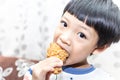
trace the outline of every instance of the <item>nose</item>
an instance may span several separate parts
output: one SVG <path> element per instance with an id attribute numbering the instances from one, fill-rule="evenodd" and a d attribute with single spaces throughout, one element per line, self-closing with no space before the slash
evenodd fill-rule
<path id="1" fill-rule="evenodd" d="M 70 46 L 71 45 L 72 37 L 71 32 L 69 31 L 65 32 L 63 32 L 60 37 L 60 39 L 62 43 L 67 45 Z"/>

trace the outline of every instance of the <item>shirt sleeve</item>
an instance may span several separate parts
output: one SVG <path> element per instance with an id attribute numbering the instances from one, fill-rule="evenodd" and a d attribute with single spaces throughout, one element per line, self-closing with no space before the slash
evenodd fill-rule
<path id="1" fill-rule="evenodd" d="M 33 66 L 31 66 L 25 74 L 23 78 L 23 80 L 32 80 L 32 70 Z"/>
<path id="2" fill-rule="evenodd" d="M 27 71 L 23 78 L 23 80 L 32 80 L 32 76 L 29 71 Z"/>

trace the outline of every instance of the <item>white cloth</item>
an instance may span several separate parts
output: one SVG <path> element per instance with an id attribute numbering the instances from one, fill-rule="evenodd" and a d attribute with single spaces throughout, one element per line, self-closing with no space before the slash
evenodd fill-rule
<path id="1" fill-rule="evenodd" d="M 104 71 L 99 68 L 93 68 L 95 67 L 91 65 L 91 67 L 87 68 L 76 68 L 78 69 L 69 67 L 63 67 L 63 72 L 59 73 L 61 74 L 56 75 L 52 74 L 54 75 L 51 75 L 50 80 L 114 80 L 108 73 Z M 31 76 L 30 72 L 27 72 L 24 78 L 24 80 L 32 80 L 32 74 Z"/>
<path id="2" fill-rule="evenodd" d="M 60 73 L 62 74 L 57 75 L 57 79 L 56 79 L 56 75 L 52 75 L 50 80 L 110 80 L 114 80 L 109 74 L 100 69 L 96 68 L 94 71 L 90 72 L 91 73 L 77 75 L 64 72 Z"/>

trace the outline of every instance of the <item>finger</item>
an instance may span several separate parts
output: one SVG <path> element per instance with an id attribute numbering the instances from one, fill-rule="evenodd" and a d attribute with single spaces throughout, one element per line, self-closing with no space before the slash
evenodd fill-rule
<path id="1" fill-rule="evenodd" d="M 46 77 L 49 77 L 45 75 L 47 75 L 47 73 L 51 73 L 50 72 L 52 73 L 54 70 L 54 68 L 50 66 L 47 66 L 43 68 L 39 67 L 41 68 L 36 68 L 38 67 L 38 63 L 34 68 L 33 66 L 32 72 L 32 76 L 34 80 L 46 80 Z"/>
<path id="2" fill-rule="evenodd" d="M 48 58 L 44 60 L 39 62 L 40 63 L 35 64 L 33 68 L 33 77 L 35 78 L 39 78 L 37 79 L 44 77 L 42 76 L 46 77 L 47 73 L 52 72 L 53 72 L 55 67 L 60 67 L 64 64 L 63 63 L 60 59 L 55 57 L 50 57 L 52 58 Z M 40 77 L 41 76 L 43 77 Z"/>
<path id="3" fill-rule="evenodd" d="M 45 59 L 48 60 L 49 63 L 55 63 L 53 62 L 58 63 L 60 63 L 58 64 L 63 65 L 63 61 L 56 57 L 52 57 Z"/>

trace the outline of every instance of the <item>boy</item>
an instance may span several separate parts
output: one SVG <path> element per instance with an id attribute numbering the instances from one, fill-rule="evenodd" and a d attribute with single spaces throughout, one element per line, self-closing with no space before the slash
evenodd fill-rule
<path id="1" fill-rule="evenodd" d="M 94 54 L 98 54 L 105 50 L 106 49 L 113 43 L 118 42 L 120 38 L 120 13 L 118 7 L 110 0 L 71 0 L 67 5 L 65 8 L 59 24 L 58 25 L 55 31 L 53 42 L 57 43 L 62 49 L 66 50 L 69 55 L 65 62 L 64 63 L 59 59 L 55 57 L 46 58 L 45 60 L 41 61 L 33 66 L 32 67 L 26 74 L 24 78 L 24 80 L 71 80 L 113 80 L 111 76 L 110 76 L 105 72 L 100 69 L 96 68 L 91 64 L 90 65 L 87 61 L 87 57 Z M 55 67 L 62 67 L 63 71 L 59 74 L 56 76 L 52 74 L 53 71 Z"/>

